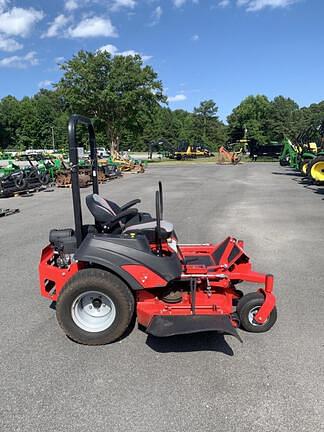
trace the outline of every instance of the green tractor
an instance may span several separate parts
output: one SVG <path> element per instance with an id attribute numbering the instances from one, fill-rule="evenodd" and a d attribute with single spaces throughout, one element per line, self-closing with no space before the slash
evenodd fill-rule
<path id="1" fill-rule="evenodd" d="M 305 176 L 307 168 L 309 162 L 315 158 L 317 154 L 317 147 L 316 143 L 300 144 L 293 144 L 290 139 L 286 138 L 283 141 L 283 146 L 282 151 L 279 157 L 279 162 L 281 166 L 289 166 L 294 169 L 300 171 Z"/>
<path id="2" fill-rule="evenodd" d="M 324 118 L 319 125 L 315 128 L 317 136 L 316 137 L 317 145 L 320 150 L 317 153 L 316 157 L 311 160 L 308 164 L 306 168 L 306 175 L 309 180 L 314 183 L 321 186 L 324 185 Z"/>
<path id="3" fill-rule="evenodd" d="M 37 188 L 43 185 L 48 184 L 47 177 L 44 177 L 44 173 L 40 172 L 37 167 L 30 163 L 23 167 L 19 166 L 16 160 L 15 161 L 9 160 L 5 160 L 5 164 L 2 164 L 2 168 L 0 170 L 0 196 L 3 197 L 11 196 L 18 192 L 25 192 L 31 189 Z"/>
<path id="4" fill-rule="evenodd" d="M 16 155 L 16 159 L 23 162 L 28 164 L 22 169 L 28 172 L 33 172 L 34 176 L 38 177 L 39 183 L 42 185 L 47 185 L 55 180 L 55 168 L 53 163 L 42 153 L 34 152 L 36 153 L 20 153 Z"/>
<path id="5" fill-rule="evenodd" d="M 6 176 L 11 174 L 17 170 L 21 169 L 16 165 L 13 160 L 9 159 L 3 159 L 2 160 L 2 156 L 0 156 L 1 161 L 0 164 L 0 177 Z"/>

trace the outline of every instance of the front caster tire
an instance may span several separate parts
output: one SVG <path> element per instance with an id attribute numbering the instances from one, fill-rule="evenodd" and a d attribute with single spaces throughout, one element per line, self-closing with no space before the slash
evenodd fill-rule
<path id="1" fill-rule="evenodd" d="M 104 270 L 98 269 L 84 269 L 75 274 L 65 285 L 59 295 L 56 306 L 56 315 L 59 324 L 67 336 L 76 342 L 87 345 L 100 345 L 112 343 L 120 338 L 126 331 L 133 317 L 135 304 L 133 295 L 126 284 L 116 276 Z"/>
<path id="2" fill-rule="evenodd" d="M 262 324 L 255 321 L 254 318 L 264 302 L 264 297 L 262 293 L 256 292 L 254 293 L 250 293 L 242 297 L 239 301 L 237 307 L 237 312 L 239 316 L 242 328 L 249 332 L 258 333 L 262 333 L 268 331 L 275 323 L 277 319 L 277 311 L 275 306 L 269 316 L 267 320 Z"/>

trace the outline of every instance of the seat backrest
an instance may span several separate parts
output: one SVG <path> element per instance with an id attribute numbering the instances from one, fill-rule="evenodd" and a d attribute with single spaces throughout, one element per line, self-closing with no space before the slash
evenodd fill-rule
<path id="1" fill-rule="evenodd" d="M 121 212 L 121 210 L 120 206 L 116 203 L 110 200 L 106 200 L 105 198 L 105 200 L 116 215 Z"/>
<path id="2" fill-rule="evenodd" d="M 115 211 L 112 208 L 105 199 L 96 194 L 91 194 L 86 197 L 86 203 L 89 210 L 94 217 L 97 222 L 104 224 L 109 223 L 116 215 Z"/>

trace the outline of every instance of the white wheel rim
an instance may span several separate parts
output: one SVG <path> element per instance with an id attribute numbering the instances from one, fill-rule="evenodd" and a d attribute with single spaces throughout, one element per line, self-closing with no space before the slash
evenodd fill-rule
<path id="1" fill-rule="evenodd" d="M 96 291 L 88 291 L 79 295 L 74 301 L 71 308 L 72 319 L 77 326 L 83 330 L 93 333 L 105 331 L 112 325 L 116 317 L 116 308 L 111 298 L 100 292 Z"/>
<path id="2" fill-rule="evenodd" d="M 268 320 L 268 319 L 263 323 L 258 323 L 254 318 L 258 312 L 260 310 L 261 306 L 256 306 L 250 310 L 248 315 L 248 319 L 251 325 L 252 324 L 254 326 L 261 326 L 265 324 Z"/>

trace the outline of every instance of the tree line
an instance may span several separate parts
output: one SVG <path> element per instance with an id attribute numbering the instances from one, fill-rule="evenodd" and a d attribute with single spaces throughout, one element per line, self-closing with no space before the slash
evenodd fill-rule
<path id="1" fill-rule="evenodd" d="M 62 78 L 53 86 L 53 90 L 41 89 L 36 95 L 19 100 L 9 95 L 0 100 L 0 147 L 17 149 L 52 148 L 60 149 L 67 147 L 67 124 L 69 116 L 76 112 L 90 117 L 94 121 L 97 133 L 98 146 L 118 150 L 147 151 L 149 143 L 163 141 L 169 143 L 174 149 L 182 140 L 194 145 L 208 146 L 213 151 L 228 142 L 236 142 L 244 137 L 263 145 L 282 141 L 285 136 L 294 140 L 306 130 L 317 126 L 324 118 L 324 101 L 300 108 L 293 99 L 278 95 L 272 100 L 263 95 L 248 96 L 237 106 L 227 118 L 226 124 L 219 119 L 217 103 L 212 100 L 204 100 L 191 112 L 181 109 L 171 110 L 167 105 L 167 99 L 163 90 L 163 84 L 152 67 L 144 64 L 140 56 L 112 56 L 107 52 L 91 52 L 81 51 L 59 66 L 62 71 Z"/>

